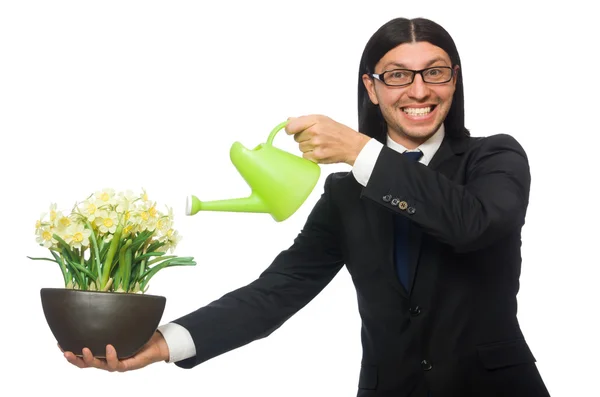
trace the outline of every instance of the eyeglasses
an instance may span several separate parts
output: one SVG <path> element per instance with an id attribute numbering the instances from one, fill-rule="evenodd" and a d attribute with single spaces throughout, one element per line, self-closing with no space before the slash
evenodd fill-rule
<path id="1" fill-rule="evenodd" d="M 397 69 L 386 71 L 380 74 L 371 74 L 372 77 L 376 78 L 389 86 L 403 86 L 411 84 L 414 80 L 416 74 L 420 74 L 425 83 L 434 84 L 442 84 L 450 81 L 454 74 L 452 67 L 431 67 L 420 70 Z"/>

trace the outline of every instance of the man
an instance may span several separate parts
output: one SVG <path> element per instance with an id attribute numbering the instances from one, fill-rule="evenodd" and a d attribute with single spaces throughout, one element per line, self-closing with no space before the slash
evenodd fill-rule
<path id="1" fill-rule="evenodd" d="M 257 280 L 224 296 L 210 304 L 159 328 L 152 340 L 135 357 L 118 362 L 114 348 L 107 346 L 107 360 L 94 359 L 86 348 L 81 359 L 67 351 L 66 358 L 75 365 L 123 371 L 166 360 L 186 369 L 272 333 L 320 292 L 346 264 L 357 291 L 362 327 L 363 354 L 357 396 L 549 396 L 518 323 L 516 295 L 519 289 L 521 232 L 528 204 L 530 181 L 528 161 L 523 149 L 509 134 L 472 139 L 464 125 L 464 107 L 460 57 L 451 36 L 440 26 L 426 19 L 395 19 L 382 26 L 367 43 L 360 63 L 358 84 L 359 132 L 321 115 L 291 118 L 285 130 L 296 139 L 304 157 L 319 163 L 345 162 L 353 167 L 351 172 L 328 175 L 323 193 L 291 247 L 281 252 Z"/>

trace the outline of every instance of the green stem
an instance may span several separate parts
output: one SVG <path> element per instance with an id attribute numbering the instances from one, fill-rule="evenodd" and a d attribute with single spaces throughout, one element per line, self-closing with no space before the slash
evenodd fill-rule
<path id="1" fill-rule="evenodd" d="M 84 255 L 85 249 L 83 246 L 81 250 L 76 250 L 76 251 L 79 256 L 80 262 L 79 264 L 80 268 L 87 269 L 85 265 L 84 259 Z M 90 280 L 88 280 L 88 275 L 84 273 L 83 276 L 83 280 L 85 284 L 87 289 L 89 289 L 89 286 Z M 93 280 L 93 273 L 92 275 L 91 280 Z"/>
<path id="2" fill-rule="evenodd" d="M 119 255 L 119 268 L 121 279 L 121 285 L 125 292 L 129 291 L 128 290 L 128 286 L 130 277 L 131 267 L 131 255 L 127 255 L 132 242 L 129 238 L 120 250 Z"/>
<path id="3" fill-rule="evenodd" d="M 112 239 L 106 259 L 103 265 L 102 272 L 102 277 L 101 286 L 103 289 L 108 281 L 111 270 L 113 260 L 117 250 L 120 240 L 122 232 L 123 227 L 119 224 Z"/>
<path id="4" fill-rule="evenodd" d="M 147 251 L 149 243 L 149 239 L 144 245 L 143 251 L 141 255 L 136 259 L 140 260 L 141 257 L 141 262 L 139 268 L 139 272 L 136 278 L 137 280 L 141 280 L 142 274 L 144 273 L 147 260 L 146 254 L 147 255 L 148 255 Z M 165 253 L 160 253 L 161 256 Z"/>
<path id="5" fill-rule="evenodd" d="M 87 219 L 86 219 L 85 223 L 86 225 L 90 230 L 91 231 L 90 238 L 92 242 L 93 255 L 96 262 L 97 272 L 97 279 L 101 279 L 102 271 L 102 269 L 100 259 L 100 254 L 97 242 L 94 231 L 91 225 Z"/>
<path id="6" fill-rule="evenodd" d="M 129 248 L 125 253 L 125 262 L 127 270 L 126 285 L 126 291 L 129 291 L 131 282 L 132 265 L 132 261 L 133 253 L 131 248 Z"/>

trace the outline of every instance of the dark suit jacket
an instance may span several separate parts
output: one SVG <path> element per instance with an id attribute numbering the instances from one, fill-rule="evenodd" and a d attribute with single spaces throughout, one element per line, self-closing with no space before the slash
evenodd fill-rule
<path id="1" fill-rule="evenodd" d="M 525 219 L 530 187 L 529 165 L 524 149 L 509 135 L 497 135 L 485 138 L 445 139 L 428 167 L 410 161 L 388 147 L 383 148 L 367 186 L 361 186 L 351 173 L 334 173 L 327 177 L 323 193 L 291 247 L 280 253 L 257 280 L 224 296 L 208 305 L 175 321 L 190 331 L 197 350 L 197 356 L 176 363 L 179 367 L 190 368 L 223 353 L 269 335 L 317 295 L 345 264 L 356 287 L 361 318 L 363 354 L 358 389 L 359 397 L 426 396 L 429 389 L 434 397 L 459 396 L 549 396 L 517 320 L 517 293 L 519 288 L 521 232 Z M 393 216 L 408 217 L 411 221 L 411 288 L 408 294 L 396 276 L 393 258 Z"/>

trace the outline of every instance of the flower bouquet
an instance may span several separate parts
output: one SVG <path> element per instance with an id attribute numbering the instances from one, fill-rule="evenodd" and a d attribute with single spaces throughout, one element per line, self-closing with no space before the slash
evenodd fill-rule
<path id="1" fill-rule="evenodd" d="M 104 189 L 88 196 L 84 201 L 76 202 L 68 214 L 58 210 L 55 203 L 37 220 L 35 230 L 36 242 L 49 250 L 52 257 L 28 257 L 29 259 L 55 262 L 60 268 L 65 288 L 41 288 L 42 304 L 47 321 L 61 348 L 80 354 L 83 347 L 89 347 L 95 356 L 103 357 L 106 344 L 113 344 L 120 358 L 132 355 L 146 343 L 155 331 L 162 316 L 166 301 L 165 297 L 146 294 L 151 278 L 164 268 L 175 266 L 192 266 L 196 264 L 192 257 L 180 257 L 172 254 L 180 240 L 178 233 L 173 227 L 173 211 L 168 207 L 165 213 L 158 210 L 155 203 L 149 199 L 145 189 L 137 195 L 130 191 L 115 193 L 114 189 Z"/>

